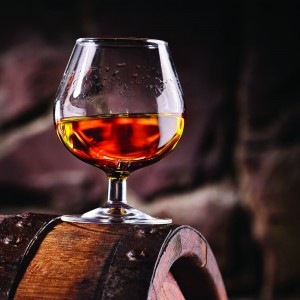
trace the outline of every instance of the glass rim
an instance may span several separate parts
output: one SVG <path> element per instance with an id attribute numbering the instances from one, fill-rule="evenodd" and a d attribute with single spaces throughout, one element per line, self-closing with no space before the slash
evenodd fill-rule
<path id="1" fill-rule="evenodd" d="M 122 47 L 128 46 L 139 47 L 150 47 L 156 46 L 154 47 L 162 46 L 167 46 L 168 44 L 166 41 L 158 39 L 143 38 L 131 37 L 86 37 L 82 38 L 78 38 L 75 43 L 80 45 L 83 44 L 98 46 Z"/>

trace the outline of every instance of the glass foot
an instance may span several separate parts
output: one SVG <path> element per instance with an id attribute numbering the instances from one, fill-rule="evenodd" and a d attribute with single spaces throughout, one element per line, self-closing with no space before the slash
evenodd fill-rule
<path id="1" fill-rule="evenodd" d="M 164 218 L 155 218 L 129 206 L 130 205 L 124 204 L 120 204 L 116 205 L 110 204 L 104 207 L 97 208 L 81 215 L 62 215 L 61 220 L 66 222 L 85 223 L 122 224 L 168 224 L 172 223 L 172 219 Z"/>

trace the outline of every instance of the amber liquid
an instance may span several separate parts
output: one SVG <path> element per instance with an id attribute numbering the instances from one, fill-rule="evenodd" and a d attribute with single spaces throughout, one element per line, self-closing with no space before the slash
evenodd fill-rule
<path id="1" fill-rule="evenodd" d="M 83 160 L 100 168 L 104 171 L 111 177 L 126 177 L 133 171 L 155 162 L 159 160 L 171 151 L 176 145 L 182 135 L 184 126 L 184 119 L 182 114 L 123 114 L 119 115 L 103 115 L 88 117 L 76 117 L 64 118 L 58 121 L 56 125 L 56 129 L 59 137 L 72 154 Z"/>

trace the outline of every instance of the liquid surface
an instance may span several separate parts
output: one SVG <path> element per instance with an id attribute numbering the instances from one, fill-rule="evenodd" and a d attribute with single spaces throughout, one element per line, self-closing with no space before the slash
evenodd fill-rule
<path id="1" fill-rule="evenodd" d="M 181 114 L 126 114 L 122 115 L 102 115 L 90 117 L 78 117 L 64 118 L 58 121 L 56 125 L 57 134 L 65 145 L 74 155 L 83 160 L 100 168 L 110 176 L 118 177 L 123 176 L 128 176 L 132 171 L 157 161 L 170 152 L 176 145 L 182 135 L 184 126 L 184 119 Z"/>

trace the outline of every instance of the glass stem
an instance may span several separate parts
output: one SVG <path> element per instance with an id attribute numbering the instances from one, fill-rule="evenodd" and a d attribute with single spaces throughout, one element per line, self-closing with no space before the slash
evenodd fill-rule
<path id="1" fill-rule="evenodd" d="M 126 179 L 128 178 L 124 177 L 126 178 L 109 178 L 108 189 L 108 204 L 111 205 L 111 204 L 118 205 L 127 204 L 127 195 L 126 188 L 127 184 Z"/>

